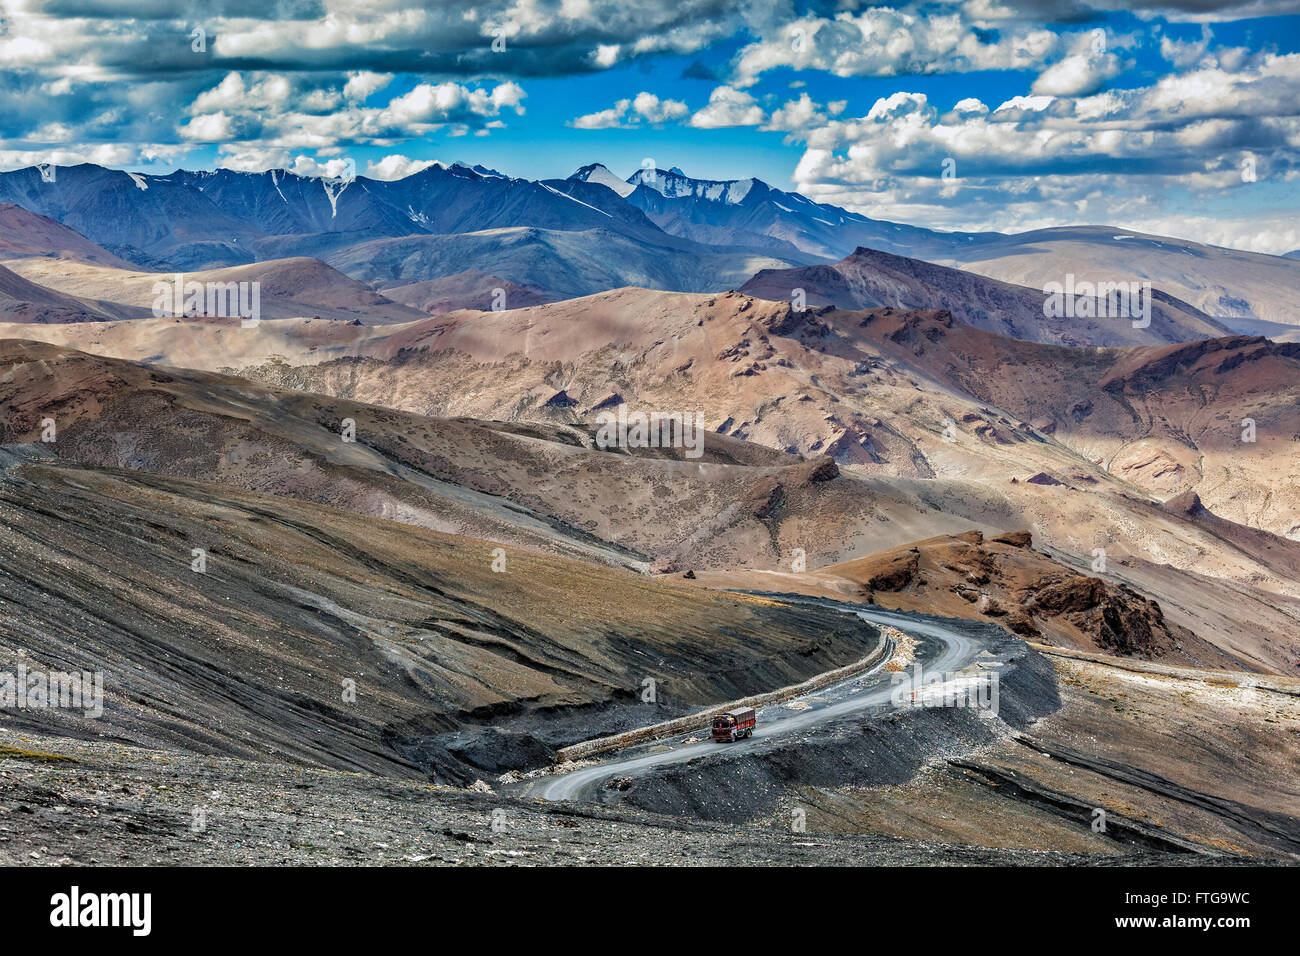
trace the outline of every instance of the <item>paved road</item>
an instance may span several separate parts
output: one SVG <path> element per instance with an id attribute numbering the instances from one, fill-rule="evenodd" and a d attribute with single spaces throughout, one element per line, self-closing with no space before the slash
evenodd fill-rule
<path id="1" fill-rule="evenodd" d="M 579 799 L 599 787 L 605 780 L 617 776 L 634 776 L 651 768 L 720 754 L 752 751 L 769 741 L 870 707 L 889 706 L 894 687 L 890 672 L 882 672 L 884 661 L 873 669 L 795 700 L 808 704 L 808 710 L 789 710 L 788 702 L 760 709 L 754 737 L 724 746 L 708 740 L 686 745 L 677 744 L 680 734 L 652 744 L 642 744 L 591 767 L 561 775 L 540 778 L 527 789 L 531 795 L 554 801 Z M 891 625 L 922 641 L 915 658 L 926 670 L 947 673 L 959 671 L 971 665 L 984 648 L 980 640 L 929 621 L 920 621 L 905 614 L 855 605 L 837 604 L 839 608 L 873 623 Z M 646 751 L 659 745 L 669 745 L 671 749 Z M 700 732 L 707 735 L 709 729 L 703 726 Z"/>

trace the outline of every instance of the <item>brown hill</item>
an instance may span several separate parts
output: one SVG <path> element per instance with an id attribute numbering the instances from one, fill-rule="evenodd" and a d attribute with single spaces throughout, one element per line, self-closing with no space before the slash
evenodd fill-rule
<path id="1" fill-rule="evenodd" d="M 1104 469 L 1105 473 L 1159 498 L 1171 497 L 1194 489 L 1220 516 L 1292 539 L 1300 538 L 1300 482 L 1296 482 L 1300 429 L 1300 343 L 1276 343 L 1264 338 L 1235 336 L 1174 345 L 1123 350 L 1076 350 L 1019 343 L 920 315 L 877 322 L 875 337 L 907 355 L 906 361 L 948 385 L 1004 411 Z"/>
<path id="2" fill-rule="evenodd" d="M 107 251 L 70 227 L 11 203 L 0 203 L 0 260 L 29 257 L 47 257 L 124 269 L 135 269 L 134 265 Z"/>
<path id="3" fill-rule="evenodd" d="M 1030 527 L 1064 564 L 1085 566 L 1097 546 L 1109 550 L 1114 575 L 1148 595 L 1159 595 L 1169 619 L 1260 668 L 1292 668 L 1295 615 L 1300 614 L 1294 565 L 1300 546 L 1279 540 L 1274 551 L 1231 547 L 1217 531 L 1104 483 L 1049 487 L 950 477 L 903 478 L 847 465 L 835 471 L 829 458 L 801 458 L 730 435 L 707 433 L 701 459 L 687 459 L 682 449 L 602 450 L 594 446 L 594 425 L 436 418 L 306 392 L 296 388 L 271 388 L 235 378 L 104 359 L 35 342 L 0 342 L 0 441 L 36 441 L 46 416 L 58 422 L 58 441 L 46 447 L 65 460 L 203 480 L 345 508 L 349 511 L 614 565 L 666 571 L 754 569 L 766 588 L 798 590 L 803 576 L 789 572 L 799 561 L 808 571 L 924 538 L 978 527 L 991 535 L 1008 526 Z M 1010 456 L 1022 475 L 1024 459 L 1045 450 L 1077 468 L 1081 461 L 1048 442 L 986 443 L 959 429 L 962 444 L 950 454 L 973 454 L 964 448 Z M 331 323 L 371 335 L 375 343 L 409 339 L 404 327 L 363 328 Z M 372 362 L 347 367 L 409 373 L 420 366 Z M 918 389 L 900 380 L 901 411 L 917 404 Z M 357 422 L 357 442 L 341 442 L 340 423 L 347 417 Z M 573 388 L 585 403 L 602 404 L 611 394 Z M 539 409 L 559 393 L 552 381 L 536 398 Z M 1249 618 L 1223 613 L 1226 607 L 1248 607 Z M 498 364 L 498 378 L 507 382 L 515 372 Z M 921 447 L 949 449 L 937 436 Z M 574 414 L 557 403 L 557 417 Z M 746 385 L 763 376 L 740 376 Z"/>
<path id="4" fill-rule="evenodd" d="M 60 464 L 22 464 L 0 454 L 0 544 L 6 557 L 0 579 L 0 664 L 96 671 L 103 675 L 104 707 L 94 735 L 156 747 L 431 779 L 464 786 L 479 776 L 548 764 L 556 747 L 590 736 L 593 725 L 616 730 L 678 715 L 709 703 L 792 683 L 864 656 L 874 645 L 874 630 L 846 614 L 691 588 L 511 546 L 498 565 L 494 544 L 214 483 Z M 5 710 L 6 728 L 86 735 L 85 722 L 63 710 Z M 648 678 L 655 680 L 655 702 L 641 700 Z M 204 552 L 203 571 L 193 570 L 195 548 Z"/>
<path id="5" fill-rule="evenodd" d="M 498 305 L 516 308 L 537 305 L 556 300 L 556 296 L 536 286 L 519 284 L 475 270 L 469 270 L 451 276 L 385 288 L 382 293 L 388 298 L 430 314 L 437 314 L 464 309 L 489 311 Z"/>
<path id="6" fill-rule="evenodd" d="M 623 289 L 577 300 L 498 312 L 465 311 L 377 329 L 338 322 L 266 322 L 253 334 L 223 334 L 221 324 L 159 324 L 145 328 L 43 329 L 25 334 L 109 354 L 232 371 L 264 381 L 442 417 L 575 422 L 591 419 L 612 395 L 640 408 L 699 412 L 710 430 L 805 456 L 828 454 L 863 474 L 1005 482 L 1041 472 L 1076 488 L 1165 499 L 1194 487 L 1222 517 L 1285 536 L 1300 535 L 1296 482 L 1278 479 L 1294 472 L 1294 436 L 1300 433 L 1300 365 L 1295 346 L 1239 336 L 1139 349 L 1083 349 L 1024 342 L 970 328 L 941 311 L 794 309 L 734 292 L 716 296 Z M 1257 424 L 1257 442 L 1241 442 L 1244 420 Z"/>
<path id="7" fill-rule="evenodd" d="M 422 317 L 424 313 L 391 300 L 314 258 L 293 258 L 181 274 L 186 282 L 219 283 L 259 282 L 261 318 L 270 319 L 308 316 L 319 318 L 370 323 L 407 322 Z M 156 300 L 155 285 L 160 282 L 174 283 L 176 273 L 158 273 L 50 259 L 33 258 L 9 260 L 5 265 L 25 278 L 73 296 L 105 299 L 138 310 L 151 310 Z"/>
<path id="8" fill-rule="evenodd" d="M 946 309 L 957 321 L 985 331 L 1025 341 L 1081 346 L 1118 346 L 1175 342 L 1233 334 L 1232 330 L 1191 306 L 1154 289 L 1152 293 L 1150 327 L 1135 329 L 1130 319 L 1119 317 L 1051 317 L 1045 314 L 1042 290 L 1014 285 L 971 272 L 860 247 L 853 254 L 836 263 L 759 272 L 739 291 L 774 301 L 790 301 L 795 289 L 802 289 L 808 305 L 857 310 L 886 306 L 898 309 Z M 1109 316 L 1104 301 L 1092 299 L 1086 310 L 1093 316 Z M 1076 304 L 1076 312 L 1085 311 L 1081 299 Z"/>
<path id="9" fill-rule="evenodd" d="M 807 310 L 733 293 L 717 296 L 624 289 L 567 302 L 499 312 L 465 312 L 378 328 L 338 322 L 266 322 L 253 334 L 224 334 L 219 323 L 54 328 L 15 333 L 131 358 L 227 370 L 288 388 L 304 389 L 440 417 L 581 422 L 614 395 L 638 408 L 700 412 L 710 430 L 806 456 L 827 454 L 861 474 L 1003 483 L 1041 472 L 1073 488 L 1162 499 L 1195 487 L 1218 515 L 1285 536 L 1297 533 L 1295 482 L 1277 482 L 1293 468 L 1298 380 L 1294 346 L 1238 337 L 1135 350 L 1082 349 L 1023 342 L 972 329 L 943 312 Z M 1257 443 L 1239 442 L 1246 417 L 1258 422 Z"/>
<path id="10" fill-rule="evenodd" d="M 938 536 L 824 569 L 826 576 L 845 578 L 859 585 L 862 598 L 882 606 L 994 622 L 1027 639 L 1088 650 L 1213 667 L 1233 663 L 1232 659 L 1181 626 L 1167 622 L 1160 605 L 1124 585 L 1099 576 L 1081 574 L 1034 550 L 1029 532 L 1015 532 L 989 537 L 973 530 L 959 535 Z"/>
<path id="11" fill-rule="evenodd" d="M 128 363 L 36 343 L 0 340 L 0 442 L 36 442 L 47 418 L 57 423 L 57 440 L 46 447 L 67 461 L 219 481 L 238 487 L 329 504 L 364 514 L 636 568 L 668 567 L 707 548 L 721 561 L 750 551 L 770 534 L 763 522 L 777 505 L 811 507 L 810 499 L 837 471 L 829 459 L 809 461 L 726 436 L 710 436 L 695 459 L 683 449 L 600 449 L 592 427 L 438 419 L 298 391 L 267 388 L 226 376 Z M 356 442 L 342 440 L 344 419 L 355 422 Z"/>
<path id="12" fill-rule="evenodd" d="M 115 303 L 86 299 L 61 293 L 29 280 L 0 265 L 0 320 L 16 323 L 64 323 L 99 322 L 140 315 L 143 311 L 121 306 Z"/>

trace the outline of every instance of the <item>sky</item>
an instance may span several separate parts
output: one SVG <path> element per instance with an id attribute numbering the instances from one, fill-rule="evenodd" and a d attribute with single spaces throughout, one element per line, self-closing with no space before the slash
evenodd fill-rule
<path id="1" fill-rule="evenodd" d="M 335 176 L 349 167 L 374 178 L 398 178 L 436 161 L 478 163 L 528 179 L 559 178 L 599 161 L 624 178 L 648 162 L 711 180 L 749 177 L 869 216 L 941 229 L 1018 231 L 1073 223 L 1104 224 L 1269 253 L 1300 249 L 1300 4 L 1295 0 L 1157 0 L 1142 8 L 1120 0 L 975 0 L 884 5 L 853 0 L 481 0 L 357 0 L 0 0 L 0 168 L 83 162 L 146 172 L 223 167 Z"/>

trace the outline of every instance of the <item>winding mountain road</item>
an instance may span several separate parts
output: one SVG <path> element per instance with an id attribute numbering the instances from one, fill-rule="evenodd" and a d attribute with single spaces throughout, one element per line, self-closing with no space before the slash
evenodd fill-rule
<path id="1" fill-rule="evenodd" d="M 633 776 L 655 767 L 725 754 L 753 751 L 778 738 L 873 707 L 888 707 L 896 684 L 883 668 L 888 658 L 871 670 L 799 698 L 760 709 L 757 728 L 751 738 L 723 746 L 708 740 L 684 745 L 677 743 L 680 734 L 648 744 L 643 744 L 617 754 L 595 766 L 565 774 L 540 778 L 527 788 L 529 795 L 552 801 L 580 800 L 611 778 Z M 930 672 L 953 673 L 971 666 L 986 648 L 978 638 L 904 613 L 831 602 L 817 602 L 829 604 L 872 623 L 894 626 L 920 641 L 914 659 Z M 790 709 L 795 700 L 805 705 L 807 709 Z"/>

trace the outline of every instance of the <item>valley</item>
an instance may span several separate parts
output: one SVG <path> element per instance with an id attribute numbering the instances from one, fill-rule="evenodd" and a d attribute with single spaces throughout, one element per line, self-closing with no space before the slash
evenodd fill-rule
<path id="1" fill-rule="evenodd" d="M 0 174 L 0 671 L 98 672 L 105 681 L 99 718 L 47 707 L 0 709 L 0 860 L 10 863 L 758 864 L 1236 864 L 1300 859 L 1300 797 L 1293 781 L 1300 729 L 1300 350 L 1289 336 L 1298 261 L 1096 228 L 952 234 L 875 220 L 752 180 L 694 180 L 675 168 L 620 178 L 594 163 L 565 179 L 522 181 L 475 164 L 435 165 L 400 179 L 327 181 L 278 170 L 129 174 L 85 163 L 38 183 L 35 169 Z M 1040 290 L 1058 271 L 1103 279 L 1135 263 L 1151 290 L 1149 327 L 1120 316 L 1050 316 Z M 701 419 L 703 445 L 608 444 L 597 422 L 618 410 Z M 261 314 L 158 309 L 156 286 L 179 278 L 207 285 L 257 284 Z M 756 699 L 757 733 L 727 746 L 709 741 L 708 713 Z M 934 704 L 934 688 L 996 690 L 996 703 Z M 77 819 L 77 841 L 60 838 L 58 815 Z M 195 806 L 207 813 L 208 830 L 187 829 Z"/>

